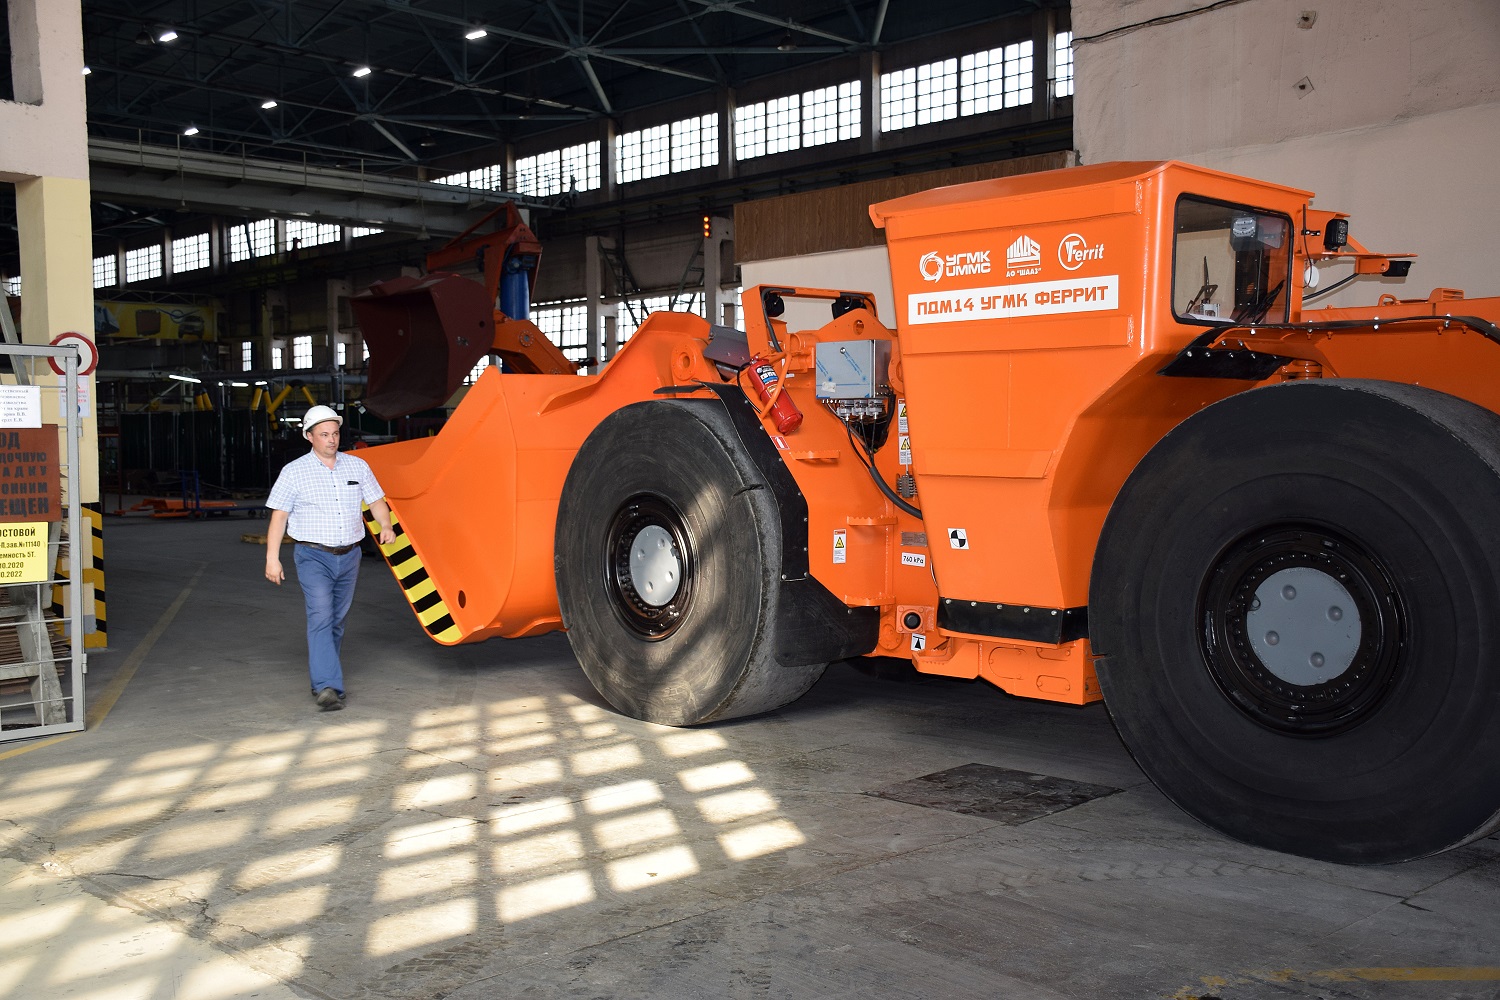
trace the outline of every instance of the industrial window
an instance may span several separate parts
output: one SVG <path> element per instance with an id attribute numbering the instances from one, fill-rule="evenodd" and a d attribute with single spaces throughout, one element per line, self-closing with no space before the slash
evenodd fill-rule
<path id="1" fill-rule="evenodd" d="M 800 149 L 801 129 L 800 99 L 797 94 L 766 101 L 766 150 L 767 154 Z"/>
<path id="2" fill-rule="evenodd" d="M 562 351 L 568 359 L 581 362 L 590 353 L 587 323 L 587 306 L 583 303 L 571 303 L 533 309 L 531 319 Z"/>
<path id="3" fill-rule="evenodd" d="M 110 287 L 118 285 L 117 268 L 117 256 L 113 254 L 93 258 L 93 288 Z"/>
<path id="4" fill-rule="evenodd" d="M 617 180 L 622 184 L 666 174 L 670 171 L 670 125 L 664 125 L 622 134 L 616 137 L 615 146 Z"/>
<path id="5" fill-rule="evenodd" d="M 232 262 L 242 261 L 255 256 L 267 256 L 275 251 L 275 220 L 265 219 L 257 222 L 235 226 L 229 230 L 230 258 Z"/>
<path id="6" fill-rule="evenodd" d="M 766 154 L 765 132 L 766 104 L 762 103 L 736 107 L 734 111 L 734 132 L 735 154 L 737 160 L 744 160 Z"/>
<path id="7" fill-rule="evenodd" d="M 372 227 L 350 227 L 350 234 L 352 238 L 356 238 L 383 233 L 384 229 Z"/>
<path id="8" fill-rule="evenodd" d="M 464 382 L 465 385 L 471 385 L 475 383 L 486 368 L 491 364 L 491 360 L 490 356 L 486 355 L 479 360 L 465 377 Z"/>
<path id="9" fill-rule="evenodd" d="M 485 190 L 504 190 L 504 164 L 493 164 L 488 166 L 476 168 L 433 179 L 433 183 L 473 188 Z"/>
<path id="10" fill-rule="evenodd" d="M 802 145 L 813 146 L 861 136 L 861 84 L 858 80 L 811 91 L 802 94 Z"/>
<path id="11" fill-rule="evenodd" d="M 718 117 L 711 113 L 620 135 L 615 142 L 617 181 L 623 183 L 714 165 L 718 163 Z"/>
<path id="12" fill-rule="evenodd" d="M 310 335 L 293 337 L 292 342 L 292 360 L 294 369 L 310 369 L 313 365 L 312 339 Z"/>
<path id="13" fill-rule="evenodd" d="M 129 283 L 161 276 L 163 272 L 163 263 L 162 247 L 158 244 L 127 251 L 125 255 L 125 281 Z"/>
<path id="14" fill-rule="evenodd" d="M 716 165 L 718 161 L 718 117 L 715 112 L 674 122 L 671 126 L 671 156 L 673 172 L 689 170 Z"/>
<path id="15" fill-rule="evenodd" d="M 282 370 L 284 362 L 284 354 L 283 347 L 274 344 L 271 349 L 271 368 L 275 370 Z"/>
<path id="16" fill-rule="evenodd" d="M 1033 58 L 1033 42 L 1029 40 L 963 56 L 960 63 L 960 114 L 966 116 L 1030 104 L 1032 100 Z"/>
<path id="17" fill-rule="evenodd" d="M 1058 98 L 1072 96 L 1074 91 L 1072 32 L 1058 32 L 1055 38 L 1055 63 L 1054 96 Z"/>
<path id="18" fill-rule="evenodd" d="M 958 115 L 958 59 L 948 59 L 881 75 L 881 130 L 887 132 L 952 119 Z"/>
<path id="19" fill-rule="evenodd" d="M 0 285 L 3 289 L 5 294 L 11 296 L 19 296 L 21 292 L 21 276 L 6 278 Z"/>
<path id="20" fill-rule="evenodd" d="M 286 249 L 298 248 L 303 249 L 323 244 L 338 242 L 341 237 L 340 228 L 337 224 L 321 223 L 305 220 L 288 220 L 285 225 Z"/>
<path id="21" fill-rule="evenodd" d="M 616 341 L 617 349 L 633 336 L 651 313 L 659 311 L 671 311 L 697 313 L 701 314 L 703 299 L 702 292 L 694 292 L 684 300 L 677 303 L 674 310 L 671 296 L 653 296 L 620 303 L 616 323 Z"/>
<path id="22" fill-rule="evenodd" d="M 735 154 L 740 160 L 858 137 L 861 133 L 862 88 L 858 80 L 739 107 L 735 111 Z"/>
<path id="23" fill-rule="evenodd" d="M 801 99 L 797 94 L 737 108 L 735 114 L 736 138 L 736 157 L 741 160 L 774 153 L 798 149 L 801 145 Z"/>
<path id="24" fill-rule="evenodd" d="M 340 339 L 335 346 L 335 362 L 337 367 L 342 368 L 347 365 L 348 348 L 348 344 Z"/>
<path id="25" fill-rule="evenodd" d="M 241 348 L 241 371 L 251 371 L 253 368 L 253 341 L 242 341 Z"/>
<path id="26" fill-rule="evenodd" d="M 517 193 L 538 196 L 547 196 L 569 192 L 595 190 L 601 186 L 600 145 L 598 140 L 518 159 L 515 166 L 515 188 Z"/>
<path id="27" fill-rule="evenodd" d="M 175 238 L 171 241 L 172 251 L 172 269 L 174 274 L 207 267 L 210 263 L 210 234 L 204 233 L 184 238 Z"/>

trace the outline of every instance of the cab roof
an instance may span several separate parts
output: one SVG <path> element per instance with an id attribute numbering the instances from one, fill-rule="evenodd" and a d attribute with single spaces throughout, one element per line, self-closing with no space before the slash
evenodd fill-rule
<path id="1" fill-rule="evenodd" d="M 1312 198 L 1312 192 L 1244 177 L 1175 160 L 1158 161 L 1119 161 L 1042 171 L 941 187 L 873 204 L 868 210 L 876 228 L 884 228 L 888 220 L 961 205 L 977 206 L 992 202 L 1037 195 L 1054 195 L 1069 191 L 1081 193 L 1087 188 L 1108 188 L 1158 175 L 1195 175 L 1202 182 L 1222 184 L 1227 182 L 1241 188 L 1246 184 L 1302 199 Z M 1186 183 L 1185 176 L 1177 184 Z"/>

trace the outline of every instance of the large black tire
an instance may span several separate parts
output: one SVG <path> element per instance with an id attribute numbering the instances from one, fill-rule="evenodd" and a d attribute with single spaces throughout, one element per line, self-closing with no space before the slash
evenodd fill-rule
<path id="1" fill-rule="evenodd" d="M 555 571 L 560 604 L 570 643 L 589 680 L 609 703 L 627 715 L 659 724 L 685 726 L 765 712 L 797 699 L 820 677 L 827 663 L 783 666 L 775 658 L 783 532 L 775 498 L 739 440 L 722 403 L 714 401 L 662 400 L 632 404 L 607 417 L 583 444 L 566 479 L 558 512 Z"/>
<path id="2" fill-rule="evenodd" d="M 1285 384 L 1232 396 L 1184 421 L 1141 461 L 1110 510 L 1095 559 L 1090 596 L 1090 630 L 1102 691 L 1118 731 L 1145 772 L 1171 800 L 1210 826 L 1255 845 L 1340 863 L 1389 863 L 1430 855 L 1485 836 L 1500 826 L 1500 416 L 1430 389 L 1383 382 L 1327 380 Z"/>

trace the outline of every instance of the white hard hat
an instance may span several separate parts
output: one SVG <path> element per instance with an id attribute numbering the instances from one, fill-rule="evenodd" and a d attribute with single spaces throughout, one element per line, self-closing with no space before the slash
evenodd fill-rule
<path id="1" fill-rule="evenodd" d="M 323 405 L 314 405 L 306 411 L 303 417 L 302 426 L 304 434 L 310 432 L 313 427 L 320 423 L 331 420 L 341 425 L 343 418 L 330 407 Z"/>

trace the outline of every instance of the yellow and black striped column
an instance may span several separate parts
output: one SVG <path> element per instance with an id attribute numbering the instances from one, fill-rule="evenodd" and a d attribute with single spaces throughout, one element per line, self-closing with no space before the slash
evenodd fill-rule
<path id="1" fill-rule="evenodd" d="M 396 512 L 392 507 L 391 518 L 395 539 L 391 544 L 378 546 L 418 619 L 432 638 L 441 643 L 454 644 L 461 638 L 461 634 L 421 561 L 412 547 Z M 378 540 L 380 527 L 366 506 L 363 517 L 371 534 Z"/>
<path id="2" fill-rule="evenodd" d="M 93 628 L 85 630 L 83 646 L 87 649 L 100 649 L 108 646 L 103 549 L 103 519 L 101 502 L 82 503 L 82 520 L 89 534 L 89 545 L 81 553 L 83 584 L 93 590 Z M 58 619 L 57 634 L 64 634 L 66 615 L 66 582 L 53 586 L 51 596 L 51 612 Z M 67 561 L 60 546 L 53 578 L 64 581 L 68 579 Z M 73 539 L 66 539 L 67 544 L 73 544 Z"/>

